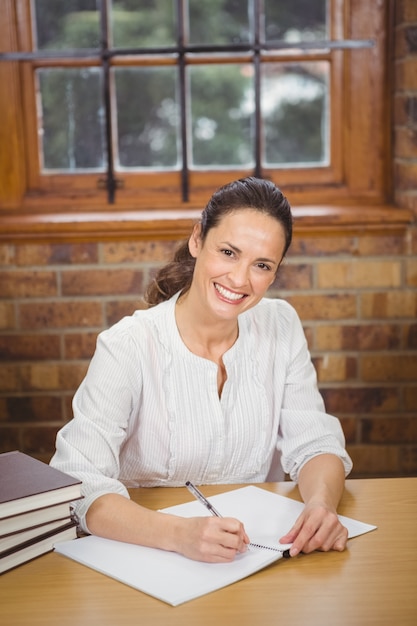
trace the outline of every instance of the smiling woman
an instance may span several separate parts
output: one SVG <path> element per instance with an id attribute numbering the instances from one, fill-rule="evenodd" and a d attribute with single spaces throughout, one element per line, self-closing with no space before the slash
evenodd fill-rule
<path id="1" fill-rule="evenodd" d="M 180 552 L 193 559 L 214 562 L 230 561 L 251 542 L 239 520 L 227 518 L 178 518 L 151 511 L 129 500 L 126 485 L 155 486 L 180 486 L 188 480 L 196 484 L 260 482 L 278 477 L 271 472 L 278 456 L 281 462 L 281 478 L 285 470 L 299 484 L 306 506 L 296 525 L 288 530 L 287 541 L 293 542 L 291 555 L 320 548 L 343 550 L 348 533 L 338 520 L 336 509 L 350 465 L 339 420 L 325 412 L 300 321 L 294 309 L 282 300 L 264 297 L 290 244 L 292 231 L 291 211 L 288 201 L 272 182 L 250 177 L 229 183 L 214 193 L 191 235 L 168 266 L 162 269 L 147 294 L 152 306 L 125 318 L 99 336 L 96 351 L 86 377 L 74 397 L 74 418 L 57 435 L 57 452 L 50 463 L 83 481 L 83 497 L 76 509 L 83 530 L 114 539 Z"/>

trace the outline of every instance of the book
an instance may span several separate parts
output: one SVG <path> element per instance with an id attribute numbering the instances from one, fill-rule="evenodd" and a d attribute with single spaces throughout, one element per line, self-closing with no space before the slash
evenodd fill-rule
<path id="1" fill-rule="evenodd" d="M 52 531 L 60 529 L 67 526 L 73 521 L 70 516 L 60 520 L 56 520 L 45 524 L 39 525 L 0 537 L 0 559 L 3 553 L 13 548 L 18 549 L 18 547 L 26 543 L 31 540 L 46 534 Z"/>
<path id="2" fill-rule="evenodd" d="M 33 539 L 7 550 L 0 554 L 0 575 L 18 566 L 53 550 L 56 545 L 61 541 L 74 540 L 77 536 L 77 531 L 75 521 L 72 521 L 59 528 L 36 537 Z"/>
<path id="3" fill-rule="evenodd" d="M 81 497 L 81 481 L 19 451 L 13 451 L 0 454 L 0 519 L 59 503 L 76 500 Z"/>
<path id="4" fill-rule="evenodd" d="M 54 521 L 61 521 L 67 519 L 71 516 L 71 512 L 70 501 L 62 503 L 18 514 L 0 519 L 0 539 L 5 536 L 19 532 L 23 530 L 33 528 Z"/>
<path id="5" fill-rule="evenodd" d="M 278 538 L 287 533 L 303 509 L 303 503 L 278 495 L 256 486 L 247 486 L 211 497 L 210 501 L 223 516 L 237 517 L 243 523 L 252 543 L 259 544 L 264 547 L 252 547 L 244 553 L 237 555 L 234 561 L 229 563 L 207 563 L 191 560 L 177 553 L 116 541 L 95 536 L 87 536 L 71 542 L 61 542 L 54 548 L 56 552 L 174 606 L 178 605 L 236 582 L 283 558 L 282 551 L 289 548 L 291 544 L 279 544 Z M 163 509 L 162 512 L 188 517 L 210 515 L 198 500 Z M 345 517 L 338 516 L 349 531 L 349 538 L 374 530 L 375 526 Z"/>

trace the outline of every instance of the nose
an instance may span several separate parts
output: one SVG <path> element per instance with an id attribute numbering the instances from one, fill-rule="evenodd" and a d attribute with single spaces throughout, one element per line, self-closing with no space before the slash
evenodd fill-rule
<path id="1" fill-rule="evenodd" d="M 229 272 L 229 277 L 231 280 L 231 286 L 236 288 L 241 287 L 247 284 L 248 280 L 249 269 L 245 263 L 237 262 Z"/>

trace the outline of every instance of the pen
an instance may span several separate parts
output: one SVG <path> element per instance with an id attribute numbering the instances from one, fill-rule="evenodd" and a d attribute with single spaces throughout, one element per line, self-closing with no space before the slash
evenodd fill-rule
<path id="1" fill-rule="evenodd" d="M 214 516 L 219 517 L 223 517 L 215 508 L 210 502 L 201 492 L 198 488 L 189 481 L 186 481 L 185 485 L 192 495 Z M 267 546 L 259 544 L 253 543 L 249 543 L 249 546 L 259 548 L 272 550 L 280 552 L 284 558 L 290 558 L 290 553 L 289 549 L 283 550 L 271 546 Z"/>
<path id="2" fill-rule="evenodd" d="M 194 496 L 198 500 L 208 509 L 211 514 L 217 517 L 222 517 L 221 515 L 215 508 L 207 499 L 201 492 L 198 488 L 193 485 L 189 480 L 185 484 L 187 488 Z"/>

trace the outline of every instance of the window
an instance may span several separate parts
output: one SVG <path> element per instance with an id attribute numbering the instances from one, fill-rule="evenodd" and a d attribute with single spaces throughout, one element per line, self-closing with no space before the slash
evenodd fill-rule
<path id="1" fill-rule="evenodd" d="M 0 31 L 0 80 L 9 86 L 0 103 L 1 118 L 7 121 L 0 133 L 3 146 L 9 146 L 0 158 L 1 173 L 0 208 L 7 212 L 49 213 L 130 209 L 190 209 L 200 207 L 215 187 L 234 178 L 251 174 L 271 178 L 291 196 L 293 203 L 310 204 L 362 202 L 381 203 L 387 199 L 387 167 L 386 28 L 386 5 L 366 0 L 200 0 L 4 0 L 5 9 Z"/>

